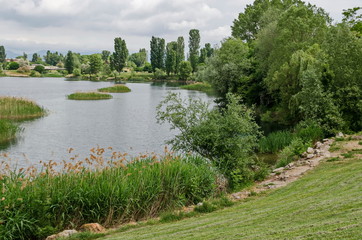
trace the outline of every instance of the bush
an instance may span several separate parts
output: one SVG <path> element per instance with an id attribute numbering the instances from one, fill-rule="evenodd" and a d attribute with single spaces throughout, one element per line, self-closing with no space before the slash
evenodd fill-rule
<path id="1" fill-rule="evenodd" d="M 166 75 L 167 76 L 165 72 L 163 70 L 156 68 L 154 73 L 154 77 L 157 81 L 158 80 L 166 79 Z"/>
<path id="2" fill-rule="evenodd" d="M 270 133 L 267 137 L 264 137 L 260 139 L 259 144 L 259 152 L 264 153 L 276 153 L 278 152 L 291 143 L 294 137 L 292 133 L 284 130 L 285 131 L 279 131 Z"/>
<path id="3" fill-rule="evenodd" d="M 82 74 L 81 75 L 81 70 L 79 68 L 75 68 L 73 71 L 73 75 L 77 77 L 81 76 Z"/>
<path id="4" fill-rule="evenodd" d="M 182 80 L 187 80 L 190 76 L 192 72 L 192 67 L 190 62 L 188 61 L 182 61 L 180 64 L 179 75 L 179 79 Z"/>
<path id="5" fill-rule="evenodd" d="M 294 138 L 289 146 L 285 147 L 278 156 L 279 158 L 278 160 L 277 167 L 283 167 L 290 163 L 291 162 L 298 159 L 301 154 L 306 151 L 309 146 L 309 144 L 304 142 L 303 139 L 296 137 L 298 138 Z"/>
<path id="6" fill-rule="evenodd" d="M 45 67 L 42 65 L 38 65 L 34 67 L 34 71 L 36 71 L 41 74 L 45 71 Z"/>
<path id="7" fill-rule="evenodd" d="M 209 110 L 209 105 L 200 100 L 190 99 L 188 102 L 181 99 L 178 94 L 170 93 L 160 104 L 157 108 L 157 119 L 159 123 L 167 121 L 171 124 L 171 129 L 177 129 L 181 132 L 167 143 L 172 145 L 173 149 L 177 151 L 194 152 L 209 159 L 229 180 L 229 185 L 233 190 L 254 180 L 254 168 L 257 164 L 252 157 L 257 144 L 257 140 L 260 135 L 259 128 L 254 119 L 254 114 L 252 110 L 239 103 L 239 99 L 232 95 L 228 95 L 229 104 L 224 109 L 219 109 Z"/>
<path id="8" fill-rule="evenodd" d="M 19 67 L 17 70 L 17 72 L 22 73 L 29 73 L 30 71 L 30 67 L 28 66 L 21 66 L 23 67 Z"/>
<path id="9" fill-rule="evenodd" d="M 32 70 L 29 76 L 32 77 L 41 77 L 42 75 L 38 72 L 33 70 L 33 72 Z"/>
<path id="10" fill-rule="evenodd" d="M 7 67 L 8 67 L 9 70 L 17 70 L 19 67 L 20 66 L 19 63 L 15 62 L 10 62 Z"/>
<path id="11" fill-rule="evenodd" d="M 295 129 L 296 135 L 298 137 L 302 139 L 305 143 L 309 142 L 309 143 L 313 142 L 313 143 L 324 138 L 324 133 L 322 128 L 317 122 L 313 121 L 303 121 L 298 124 Z"/>

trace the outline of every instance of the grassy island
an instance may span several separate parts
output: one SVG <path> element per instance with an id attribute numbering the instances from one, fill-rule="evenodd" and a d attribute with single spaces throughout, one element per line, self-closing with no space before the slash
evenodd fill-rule
<path id="1" fill-rule="evenodd" d="M 192 84 L 181 86 L 182 89 L 191 90 L 193 90 L 205 92 L 209 93 L 213 92 L 213 90 L 211 85 L 207 83 L 196 83 Z"/>
<path id="2" fill-rule="evenodd" d="M 67 96 L 69 100 L 98 100 L 109 99 L 113 98 L 112 95 L 108 94 L 101 93 L 95 92 L 76 92 L 78 93 L 74 93 Z"/>
<path id="3" fill-rule="evenodd" d="M 130 89 L 126 86 L 121 84 L 116 84 L 118 85 L 115 85 L 111 87 L 103 88 L 97 90 L 100 92 L 117 93 L 122 93 L 129 92 L 132 90 Z"/>
<path id="4" fill-rule="evenodd" d="M 22 120 L 26 120 L 44 116 L 46 112 L 44 108 L 41 107 L 34 102 L 30 100 L 22 98 L 10 97 L 0 97 L 0 119 Z"/>

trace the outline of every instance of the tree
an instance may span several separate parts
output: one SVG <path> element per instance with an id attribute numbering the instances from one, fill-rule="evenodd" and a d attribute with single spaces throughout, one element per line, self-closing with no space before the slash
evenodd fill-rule
<path id="1" fill-rule="evenodd" d="M 31 62 L 36 63 L 37 63 L 41 62 L 41 58 L 39 54 L 35 53 L 32 55 L 32 59 Z"/>
<path id="2" fill-rule="evenodd" d="M 177 40 L 177 44 L 176 61 L 176 73 L 178 73 L 180 65 L 181 62 L 185 60 L 185 46 L 184 39 L 181 35 Z"/>
<path id="3" fill-rule="evenodd" d="M 182 80 L 187 80 L 190 76 L 192 72 L 192 67 L 190 62 L 188 61 L 183 61 L 180 63 L 179 74 L 179 79 Z"/>
<path id="4" fill-rule="evenodd" d="M 24 51 L 23 53 L 23 59 L 26 60 L 27 60 L 28 56 Z"/>
<path id="5" fill-rule="evenodd" d="M 4 46 L 0 46 L 0 63 L 1 63 L 5 62 L 6 56 L 6 54 Z"/>
<path id="6" fill-rule="evenodd" d="M 212 48 L 210 43 L 207 43 L 206 42 L 205 47 L 200 50 L 200 54 L 199 63 L 205 63 L 206 59 L 211 57 L 213 55 L 214 49 Z"/>
<path id="7" fill-rule="evenodd" d="M 189 33 L 189 58 L 192 68 L 192 69 L 194 73 L 197 69 L 198 60 L 199 56 L 200 42 L 200 37 L 199 30 L 195 29 L 191 29 Z"/>
<path id="8" fill-rule="evenodd" d="M 172 73 L 176 73 L 177 61 L 177 42 L 171 42 L 167 44 L 166 51 L 166 61 L 165 63 L 166 67 L 166 71 L 167 75 L 170 75 Z"/>
<path id="9" fill-rule="evenodd" d="M 66 56 L 65 63 L 65 67 L 69 74 L 72 74 L 75 66 L 74 65 L 74 60 L 73 53 L 70 51 L 69 50 Z"/>
<path id="10" fill-rule="evenodd" d="M 110 54 L 111 54 L 110 51 L 107 50 L 103 50 L 102 53 L 102 59 L 104 62 L 108 62 Z"/>
<path id="11" fill-rule="evenodd" d="M 355 8 L 344 10 L 343 11 L 344 19 L 343 17 L 343 22 L 348 24 L 353 32 L 354 31 L 355 31 L 359 33 L 361 37 L 362 33 L 362 14 L 357 15 L 357 12 L 362 9 L 362 7 L 355 7 Z"/>
<path id="12" fill-rule="evenodd" d="M 89 58 L 89 65 L 90 69 L 89 70 L 90 74 L 98 74 L 102 69 L 102 59 L 101 55 L 97 54 L 92 54 Z"/>
<path id="13" fill-rule="evenodd" d="M 115 70 L 119 72 L 121 72 L 124 67 L 125 67 L 128 56 L 128 51 L 125 40 L 124 40 L 121 38 L 115 38 L 114 41 L 114 47 L 115 51 L 112 55 L 112 65 Z"/>
<path id="14" fill-rule="evenodd" d="M 224 108 L 211 110 L 210 106 L 200 100 L 194 99 L 183 100 L 180 96 L 174 93 L 170 93 L 157 107 L 157 119 L 158 123 L 168 122 L 171 126 L 171 130 L 177 129 L 178 133 L 175 137 L 167 142 L 172 145 L 172 149 L 177 151 L 190 152 L 196 153 L 207 158 L 228 178 L 231 188 L 235 189 L 245 184 L 254 180 L 255 173 L 252 169 L 257 169 L 257 163 L 253 161 L 252 156 L 260 135 L 259 128 L 254 119 L 254 111 L 239 103 L 240 99 L 233 95 L 228 95 L 228 105 Z"/>
<path id="15" fill-rule="evenodd" d="M 137 67 L 141 67 L 144 66 L 145 63 L 147 59 L 147 54 L 146 49 L 142 48 L 144 49 L 140 49 L 138 53 L 134 53 L 130 55 L 128 60 L 131 61 L 136 64 Z"/>
<path id="16" fill-rule="evenodd" d="M 45 71 L 45 67 L 42 65 L 37 65 L 36 67 L 35 65 L 34 71 L 36 71 L 40 73 L 41 74 Z"/>
<path id="17" fill-rule="evenodd" d="M 156 68 L 160 69 L 164 69 L 165 63 L 165 41 L 164 39 L 152 36 L 151 42 L 150 43 L 151 53 L 150 58 L 153 71 L 155 71 Z"/>
<path id="18" fill-rule="evenodd" d="M 63 55 L 58 53 L 58 52 L 53 53 L 48 50 L 45 56 L 44 57 L 45 62 L 50 65 L 55 66 L 56 66 L 57 62 L 58 64 L 59 62 L 64 60 L 64 56 Z"/>

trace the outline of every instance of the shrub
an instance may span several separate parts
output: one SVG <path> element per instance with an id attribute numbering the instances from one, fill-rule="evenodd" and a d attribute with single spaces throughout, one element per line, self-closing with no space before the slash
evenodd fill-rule
<path id="1" fill-rule="evenodd" d="M 187 80 L 190 76 L 192 72 L 192 67 L 190 62 L 188 61 L 182 61 L 180 64 L 179 75 L 179 79 L 182 80 Z"/>
<path id="2" fill-rule="evenodd" d="M 277 167 L 283 167 L 285 166 L 294 160 L 296 160 L 302 153 L 306 151 L 309 145 L 309 144 L 304 142 L 303 139 L 297 137 L 292 140 L 291 144 L 284 148 L 279 155 L 278 164 L 277 162 Z"/>
<path id="3" fill-rule="evenodd" d="M 165 72 L 163 70 L 156 68 L 154 73 L 154 77 L 157 81 L 158 80 L 166 79 L 166 75 L 167 76 Z"/>
<path id="4" fill-rule="evenodd" d="M 10 62 L 8 65 L 8 69 L 11 70 L 17 70 L 19 67 L 20 66 L 19 63 L 15 62 Z"/>
<path id="5" fill-rule="evenodd" d="M 260 139 L 259 144 L 259 152 L 264 153 L 276 153 L 278 152 L 291 143 L 294 137 L 292 133 L 284 130 L 285 131 L 279 131 L 270 133 L 267 137 L 264 137 Z"/>
<path id="6" fill-rule="evenodd" d="M 45 71 L 45 67 L 42 65 L 38 65 L 34 67 L 34 71 L 36 71 L 41 74 Z"/>
<path id="7" fill-rule="evenodd" d="M 229 104 L 225 108 L 209 110 L 208 104 L 196 99 L 182 100 L 178 94 L 170 93 L 158 106 L 157 119 L 159 123 L 168 122 L 171 124 L 171 129 L 177 129 L 181 132 L 167 143 L 172 145 L 174 150 L 188 152 L 195 152 L 207 158 L 228 178 L 230 188 L 235 189 L 253 180 L 255 172 L 253 170 L 256 164 L 252 156 L 257 145 L 257 140 L 260 135 L 259 128 L 254 119 L 254 114 L 252 110 L 239 103 L 239 99 L 232 95 L 228 95 Z"/>
<path id="8" fill-rule="evenodd" d="M 21 129 L 18 126 L 7 120 L 1 119 L 0 120 L 0 143 L 3 143 L 15 138 L 16 133 Z"/>
<path id="9" fill-rule="evenodd" d="M 19 67 L 17 70 L 17 72 L 22 73 L 29 73 L 30 71 L 30 70 L 29 66 L 25 65 L 26 66 Z"/>
<path id="10" fill-rule="evenodd" d="M 33 72 L 32 70 L 29 76 L 32 77 L 41 77 L 42 75 L 38 72 L 33 70 Z"/>
<path id="11" fill-rule="evenodd" d="M 324 134 L 323 130 L 319 124 L 317 122 L 313 121 L 303 121 L 298 124 L 295 129 L 296 135 L 296 136 L 300 138 L 305 142 L 309 142 L 309 143 L 313 142 L 313 143 L 319 140 L 324 138 Z"/>
<path id="12" fill-rule="evenodd" d="M 82 71 L 78 68 L 75 68 L 73 71 L 73 75 L 77 77 L 82 75 L 81 72 Z"/>

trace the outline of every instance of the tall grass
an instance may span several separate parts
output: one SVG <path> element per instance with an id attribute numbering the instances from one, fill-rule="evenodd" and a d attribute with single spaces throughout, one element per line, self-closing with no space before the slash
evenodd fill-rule
<path id="1" fill-rule="evenodd" d="M 116 93 L 122 93 L 129 92 L 132 90 L 130 89 L 126 86 L 121 84 L 117 84 L 111 87 L 104 88 L 98 89 L 99 92 L 103 92 Z"/>
<path id="2" fill-rule="evenodd" d="M 5 119 L 22 120 L 35 118 L 43 116 L 46 112 L 43 108 L 39 106 L 34 102 L 30 100 L 24 98 L 8 97 L 0 97 L 0 119 Z"/>
<path id="3" fill-rule="evenodd" d="M 69 95 L 66 97 L 70 100 L 98 100 L 109 99 L 113 98 L 112 95 L 108 94 L 93 92 L 78 92 Z"/>
<path id="4" fill-rule="evenodd" d="M 293 133 L 292 132 L 283 130 L 285 131 L 279 131 L 270 133 L 269 135 L 260 139 L 259 146 L 259 152 L 264 153 L 276 153 L 278 152 L 287 146 L 291 143 L 294 137 Z"/>
<path id="5" fill-rule="evenodd" d="M 103 156 L 106 149 L 98 148 L 93 150 L 89 157 L 83 161 L 63 162 L 60 166 L 52 161 L 43 165 L 44 169 L 40 171 L 33 167 L 11 172 L 9 166 L 2 166 L 3 172 L 0 178 L 0 192 L 2 193 L 0 201 L 0 235 L 5 239 L 41 239 L 53 233 L 69 227 L 77 227 L 85 223 L 96 222 L 108 226 L 122 222 L 156 216 L 162 211 L 170 210 L 182 206 L 199 202 L 215 193 L 216 173 L 202 158 L 189 156 L 183 157 L 172 156 L 168 154 L 160 158 L 156 156 L 141 156 L 127 163 L 126 155 L 114 151 L 108 162 Z"/>
<path id="6" fill-rule="evenodd" d="M 11 140 L 15 138 L 16 134 L 20 129 L 18 126 L 8 120 L 0 119 L 0 143 L 3 143 Z"/>
<path id="7" fill-rule="evenodd" d="M 214 91 L 211 85 L 207 83 L 195 83 L 193 84 L 185 85 L 181 86 L 182 89 L 191 90 L 201 91 L 203 92 L 212 93 Z"/>

